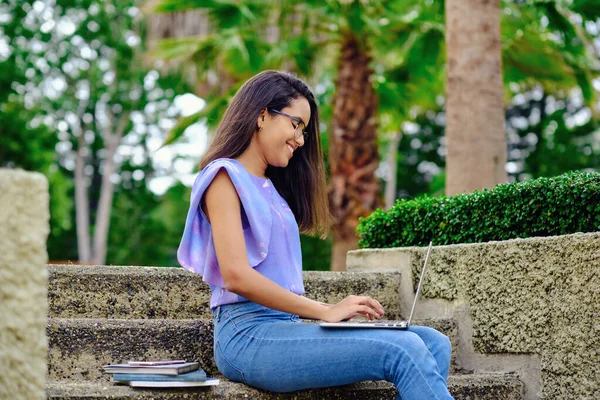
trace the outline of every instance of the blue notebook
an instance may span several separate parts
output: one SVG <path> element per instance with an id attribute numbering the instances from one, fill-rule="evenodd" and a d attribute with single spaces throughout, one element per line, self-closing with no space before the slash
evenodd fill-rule
<path id="1" fill-rule="evenodd" d="M 133 374 L 119 373 L 113 374 L 113 381 L 116 382 L 144 381 L 167 382 L 202 382 L 207 380 L 206 372 L 199 368 L 198 370 L 178 375 L 141 374 Z"/>

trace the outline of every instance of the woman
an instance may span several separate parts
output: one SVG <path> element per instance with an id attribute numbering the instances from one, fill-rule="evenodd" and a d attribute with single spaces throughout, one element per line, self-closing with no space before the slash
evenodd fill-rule
<path id="1" fill-rule="evenodd" d="M 299 232 L 325 233 L 329 225 L 324 169 L 320 145 L 318 109 L 313 94 L 301 80 L 283 72 L 265 71 L 246 81 L 232 100 L 201 163 L 201 171 L 194 184 L 186 226 L 178 253 L 178 260 L 184 268 L 203 275 L 211 290 L 210 306 L 214 314 L 214 350 L 217 367 L 228 379 L 275 392 L 285 392 L 311 388 L 341 385 L 364 380 L 385 380 L 394 383 L 403 399 L 451 399 L 446 384 L 451 350 L 448 338 L 435 330 L 425 327 L 410 327 L 408 331 L 358 329 L 330 330 L 299 320 L 304 318 L 336 322 L 360 316 L 378 320 L 384 313 L 381 303 L 367 296 L 350 296 L 334 305 L 323 304 L 304 297 Z"/>

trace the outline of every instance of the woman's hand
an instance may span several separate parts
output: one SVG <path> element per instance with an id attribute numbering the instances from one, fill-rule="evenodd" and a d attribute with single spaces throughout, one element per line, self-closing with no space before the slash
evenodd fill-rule
<path id="1" fill-rule="evenodd" d="M 368 296 L 356 296 L 352 295 L 347 297 L 338 303 L 330 306 L 324 313 L 322 319 L 327 322 L 338 322 L 350 319 L 357 316 L 362 316 L 368 318 L 369 320 L 380 319 L 384 314 L 384 309 L 378 301 Z"/>

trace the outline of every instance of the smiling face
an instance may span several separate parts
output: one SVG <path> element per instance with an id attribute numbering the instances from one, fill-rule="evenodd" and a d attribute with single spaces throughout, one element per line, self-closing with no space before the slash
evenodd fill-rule
<path id="1" fill-rule="evenodd" d="M 269 165 L 277 167 L 286 167 L 293 156 L 294 152 L 300 147 L 304 145 L 304 138 L 302 135 L 296 140 L 294 132 L 298 123 L 294 120 L 284 115 L 269 113 L 266 109 L 259 115 L 258 122 L 258 126 L 262 128 L 257 133 L 254 138 L 256 146 L 262 159 Z M 303 97 L 291 100 L 290 106 L 283 108 L 281 112 L 300 119 L 304 122 L 304 126 L 308 125 L 311 115 L 309 102 Z"/>

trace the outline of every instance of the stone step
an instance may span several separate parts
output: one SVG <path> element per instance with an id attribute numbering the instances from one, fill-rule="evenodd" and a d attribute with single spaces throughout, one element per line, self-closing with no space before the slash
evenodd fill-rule
<path id="1" fill-rule="evenodd" d="M 275 393 L 258 390 L 242 384 L 229 381 L 221 376 L 217 376 L 221 381 L 219 386 L 207 388 L 173 389 L 150 390 L 146 389 L 136 389 L 122 385 L 116 385 L 106 382 L 93 383 L 87 382 L 57 381 L 50 381 L 47 385 L 46 395 L 48 400 L 69 400 L 100 399 L 123 400 L 127 399 L 136 400 L 176 400 L 184 398 L 189 400 L 212 399 L 232 399 L 276 400 L 280 399 L 309 400 L 317 399 L 328 400 L 348 399 L 365 400 L 396 399 L 397 392 L 390 383 L 382 381 L 364 382 L 329 388 L 308 390 L 290 393 Z M 522 383 L 512 375 L 488 374 L 466 374 L 464 375 L 450 375 L 448 385 L 450 391 L 456 400 L 522 400 Z"/>
<path id="2" fill-rule="evenodd" d="M 157 318 L 180 319 L 211 318 L 211 312 L 209 308 L 210 292 L 208 285 L 202 281 L 202 277 L 181 268 L 116 266 L 92 266 L 50 265 L 48 298 L 49 306 L 49 317 L 72 318 L 159 319 Z M 372 296 L 380 301 L 386 310 L 386 318 L 393 319 L 400 318 L 400 302 L 399 297 L 400 273 L 344 272 L 323 272 L 311 271 L 304 273 L 306 296 L 315 300 L 334 303 L 351 294 Z"/>
<path id="3" fill-rule="evenodd" d="M 102 373 L 102 365 L 121 363 L 131 360 L 170 359 L 182 359 L 198 361 L 204 370 L 213 375 L 218 373 L 213 357 L 213 321 L 207 319 L 191 320 L 151 319 L 84 319 L 50 318 L 47 325 L 48 348 L 48 376 L 50 380 L 91 381 L 108 381 L 111 377 Z M 456 350 L 456 324 L 451 320 L 434 320 L 432 321 L 416 321 L 417 324 L 432 326 L 450 337 Z M 454 371 L 454 355 L 451 369 Z"/>

